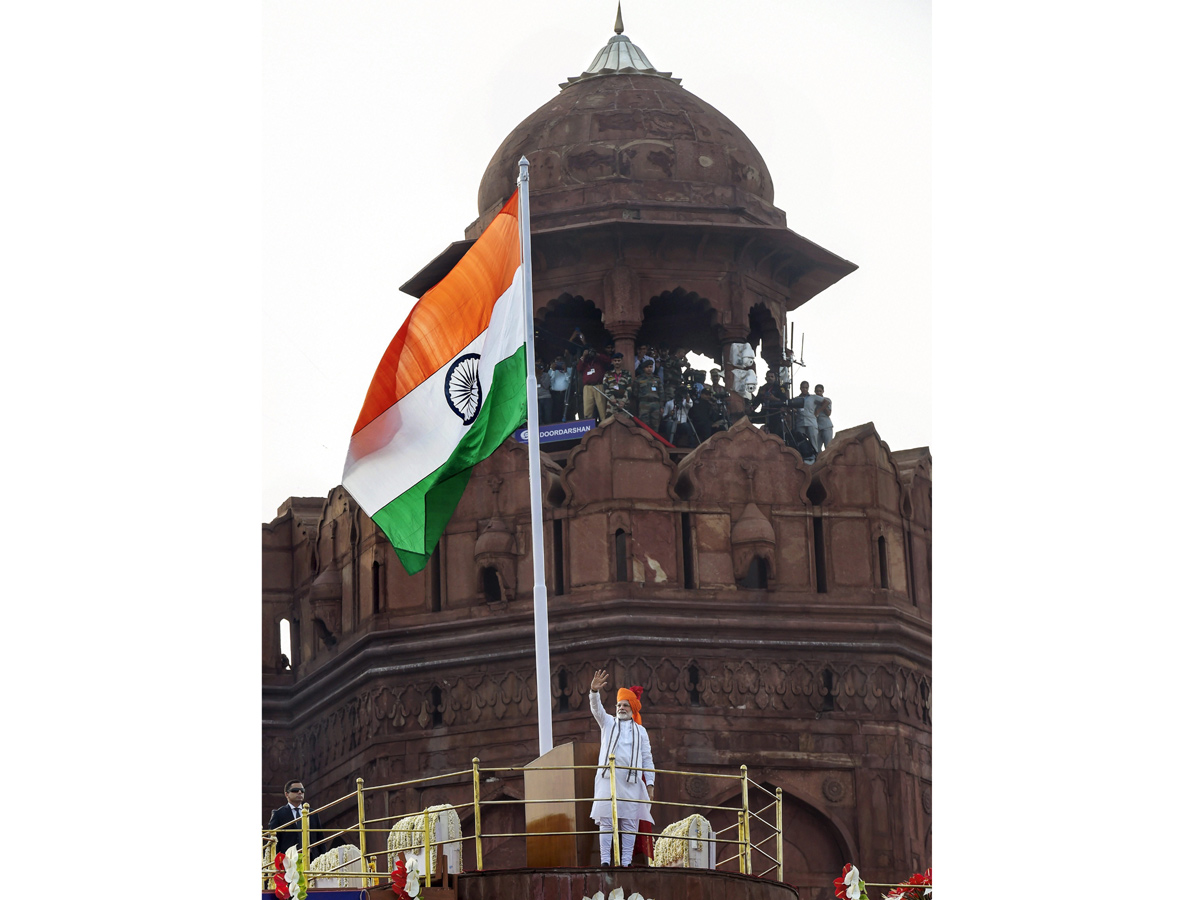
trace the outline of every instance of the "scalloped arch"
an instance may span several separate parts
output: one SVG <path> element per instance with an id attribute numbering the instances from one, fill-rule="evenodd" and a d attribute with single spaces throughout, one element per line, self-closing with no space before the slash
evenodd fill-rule
<path id="1" fill-rule="evenodd" d="M 690 351 L 720 360 L 720 341 L 717 329 L 718 313 L 709 298 L 678 284 L 674 289 L 658 292 L 642 307 L 642 323 L 635 340 L 636 345 L 646 344 L 657 346 L 662 344 L 683 346 Z"/>

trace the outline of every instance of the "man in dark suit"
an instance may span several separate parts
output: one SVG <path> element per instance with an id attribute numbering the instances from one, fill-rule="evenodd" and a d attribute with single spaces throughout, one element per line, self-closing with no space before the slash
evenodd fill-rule
<path id="1" fill-rule="evenodd" d="M 277 830 L 277 845 L 276 852 L 285 852 L 294 845 L 300 852 L 302 840 L 300 815 L 302 806 L 305 801 L 305 789 L 302 780 L 290 780 L 285 786 L 285 797 L 288 802 L 273 811 L 267 829 Z M 330 841 L 313 847 L 315 843 L 323 837 L 319 815 L 313 811 L 308 817 L 310 836 L 310 855 L 314 858 L 330 848 Z"/>

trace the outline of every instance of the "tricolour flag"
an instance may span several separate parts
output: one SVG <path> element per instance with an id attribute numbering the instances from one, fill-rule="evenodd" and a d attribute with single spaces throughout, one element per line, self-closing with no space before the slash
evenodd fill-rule
<path id="1" fill-rule="evenodd" d="M 342 484 L 390 539 L 406 571 L 413 575 L 424 567 L 461 497 L 474 466 L 487 457 L 527 419 L 524 280 L 520 265 L 518 196 L 515 192 L 485 231 L 450 273 L 421 297 L 389 345 L 375 373 L 351 439 Z"/>

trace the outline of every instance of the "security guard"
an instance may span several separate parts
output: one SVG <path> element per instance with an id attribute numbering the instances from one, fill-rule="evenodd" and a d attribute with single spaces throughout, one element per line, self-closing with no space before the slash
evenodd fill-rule
<path id="1" fill-rule="evenodd" d="M 659 422 L 662 404 L 662 385 L 656 375 L 653 374 L 653 361 L 648 359 L 643 361 L 638 374 L 634 381 L 633 388 L 638 406 L 638 415 L 645 423 L 655 430 L 659 430 Z"/>
<path id="2" fill-rule="evenodd" d="M 623 409 L 629 404 L 630 392 L 633 381 L 633 376 L 622 364 L 623 354 L 619 352 L 614 352 L 612 359 L 613 368 L 605 374 L 602 384 L 602 391 L 609 396 L 609 412 L 615 416 L 617 409 Z"/>

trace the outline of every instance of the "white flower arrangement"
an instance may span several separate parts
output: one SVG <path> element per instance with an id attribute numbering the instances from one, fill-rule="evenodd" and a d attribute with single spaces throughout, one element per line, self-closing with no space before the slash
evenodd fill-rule
<path id="1" fill-rule="evenodd" d="M 655 841 L 654 853 L 649 865 L 656 867 L 687 866 L 689 861 L 688 846 L 693 825 L 697 825 L 697 832 L 702 835 L 711 834 L 711 823 L 701 815 L 695 814 L 665 827 L 660 837 Z M 700 841 L 695 841 L 695 850 L 699 851 L 705 845 Z"/>
<path id="2" fill-rule="evenodd" d="M 389 866 L 393 865 L 400 852 L 411 851 L 424 851 L 424 811 L 400 818 L 390 830 L 387 843 Z M 427 809 L 430 819 L 431 834 L 435 831 L 437 820 L 441 818 L 445 826 L 446 843 L 442 847 L 461 841 L 462 835 L 460 817 L 451 804 L 433 805 Z"/>

